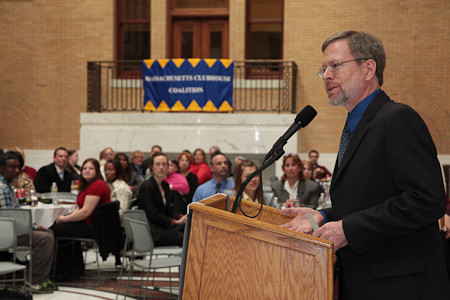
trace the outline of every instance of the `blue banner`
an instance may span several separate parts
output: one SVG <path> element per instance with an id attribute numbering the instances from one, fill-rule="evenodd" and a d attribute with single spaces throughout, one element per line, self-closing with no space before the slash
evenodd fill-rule
<path id="1" fill-rule="evenodd" d="M 233 110 L 233 99 L 232 101 L 234 61 L 227 59 L 164 59 L 154 60 L 151 59 L 142 61 L 143 73 L 144 99 L 144 109 L 154 111 L 193 111 L 224 112 Z"/>

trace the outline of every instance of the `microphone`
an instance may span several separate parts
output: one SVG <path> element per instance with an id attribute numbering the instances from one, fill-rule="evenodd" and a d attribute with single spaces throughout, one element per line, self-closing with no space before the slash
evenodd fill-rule
<path id="1" fill-rule="evenodd" d="M 314 119 L 317 114 L 317 112 L 312 106 L 308 105 L 298 113 L 293 124 L 289 128 L 275 143 L 272 148 L 267 154 L 264 160 L 266 160 L 273 155 L 276 150 L 281 146 L 285 145 L 290 137 L 301 128 L 305 127 Z"/>

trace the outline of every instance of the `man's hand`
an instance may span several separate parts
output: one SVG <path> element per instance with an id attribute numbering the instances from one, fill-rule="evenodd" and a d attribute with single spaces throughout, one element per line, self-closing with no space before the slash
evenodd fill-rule
<path id="1" fill-rule="evenodd" d="M 444 217 L 444 221 L 445 219 L 444 226 L 440 229 L 446 233 L 446 239 L 449 239 L 450 237 L 450 215 L 445 214 Z"/>
<path id="2" fill-rule="evenodd" d="M 340 221 L 330 222 L 326 223 L 317 230 L 313 232 L 313 236 L 319 237 L 323 239 L 331 241 L 334 245 L 334 253 L 335 253 L 341 248 L 347 245 L 348 245 L 344 231 L 343 232 L 342 220 L 338 220 Z"/>
<path id="3" fill-rule="evenodd" d="M 317 211 L 311 208 L 287 208 L 281 210 L 282 214 L 289 215 L 296 215 L 296 217 L 289 222 L 285 224 L 281 225 L 281 227 L 297 231 L 302 233 L 309 234 L 313 232 L 313 228 L 305 216 L 309 213 L 312 215 L 319 226 L 324 223 L 324 219 L 322 215 Z"/>

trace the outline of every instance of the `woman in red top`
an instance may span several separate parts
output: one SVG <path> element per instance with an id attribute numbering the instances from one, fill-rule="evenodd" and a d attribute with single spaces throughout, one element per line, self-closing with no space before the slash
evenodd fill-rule
<path id="1" fill-rule="evenodd" d="M 93 215 L 98 205 L 110 202 L 110 192 L 108 186 L 103 180 L 101 175 L 99 162 L 95 158 L 90 158 L 85 160 L 81 168 L 81 173 L 79 189 L 79 193 L 77 197 L 77 202 L 78 208 L 70 214 L 58 217 L 54 225 L 50 228 L 54 233 L 55 238 L 60 237 L 89 238 L 93 238 L 90 226 Z M 59 277 L 65 277 L 78 276 L 84 274 L 84 267 L 81 248 L 79 242 L 75 242 L 75 247 L 64 245 L 59 247 L 58 252 L 56 266 L 56 271 Z"/>
<path id="2" fill-rule="evenodd" d="M 211 179 L 211 171 L 207 163 L 206 162 L 206 155 L 203 149 L 199 148 L 197 148 L 194 152 L 194 164 L 192 164 L 190 168 L 190 172 L 195 174 L 198 178 L 198 185 L 200 185 L 207 181 Z"/>

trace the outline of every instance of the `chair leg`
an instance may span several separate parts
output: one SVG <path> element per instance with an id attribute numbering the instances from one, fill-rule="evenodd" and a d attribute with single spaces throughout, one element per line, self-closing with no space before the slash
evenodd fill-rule
<path id="1" fill-rule="evenodd" d="M 170 299 L 172 299 L 172 294 L 173 296 L 172 289 L 172 278 L 171 267 L 169 267 L 169 285 Z"/>
<path id="2" fill-rule="evenodd" d="M 127 294 L 128 296 L 129 287 L 131 283 L 133 273 L 134 269 L 132 265 L 131 264 L 130 262 L 130 268 L 128 272 L 127 284 L 126 287 L 125 294 L 125 298 L 123 299 L 126 299 Z"/>

